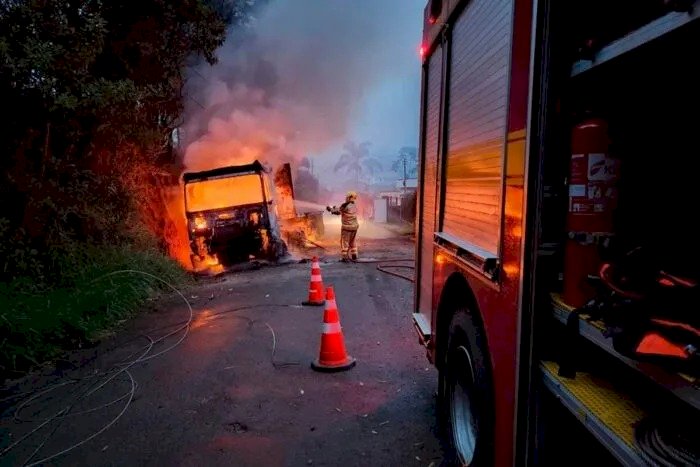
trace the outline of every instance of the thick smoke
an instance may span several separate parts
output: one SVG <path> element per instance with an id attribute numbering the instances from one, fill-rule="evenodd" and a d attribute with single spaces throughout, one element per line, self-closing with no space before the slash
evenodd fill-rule
<path id="1" fill-rule="evenodd" d="M 320 152 L 344 139 L 350 119 L 365 90 L 391 73 L 392 61 L 386 58 L 395 52 L 396 44 L 386 43 L 387 32 L 402 25 L 397 23 L 406 0 L 271 0 L 270 4 L 261 11 L 249 31 L 233 30 L 218 53 L 219 63 L 212 67 L 201 65 L 192 70 L 186 91 L 188 96 L 183 141 L 186 146 L 184 163 L 188 170 L 200 170 L 217 166 L 251 162 L 257 159 L 274 166 L 281 162 L 296 160 L 311 153 Z M 413 44 L 401 44 L 400 47 L 413 47 Z"/>

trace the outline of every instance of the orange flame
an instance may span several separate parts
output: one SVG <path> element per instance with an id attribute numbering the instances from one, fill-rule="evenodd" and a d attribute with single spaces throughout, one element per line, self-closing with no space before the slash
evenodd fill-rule
<path id="1" fill-rule="evenodd" d="M 185 269 L 192 270 L 192 264 L 190 258 L 191 251 L 190 250 L 184 204 L 184 197 L 182 189 L 178 186 L 169 189 L 166 195 L 168 200 L 165 204 L 167 212 L 167 216 L 170 225 L 166 233 L 166 239 L 168 250 L 168 254 L 182 265 Z"/>
<path id="2" fill-rule="evenodd" d="M 229 178 L 225 178 L 187 183 L 186 188 L 187 208 L 189 212 L 195 212 L 216 209 L 223 209 L 229 207 L 263 202 L 263 194 L 260 176 L 256 174 L 249 174 Z"/>

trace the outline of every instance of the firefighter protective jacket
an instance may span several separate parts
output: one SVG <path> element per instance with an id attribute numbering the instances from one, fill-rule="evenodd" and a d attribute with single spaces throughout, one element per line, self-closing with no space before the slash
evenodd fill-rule
<path id="1" fill-rule="evenodd" d="M 354 202 L 350 201 L 350 202 L 343 203 L 340 207 L 334 207 L 330 210 L 332 214 L 341 215 L 342 230 L 349 230 L 353 231 L 357 230 L 359 226 L 357 218 L 357 209 Z"/>

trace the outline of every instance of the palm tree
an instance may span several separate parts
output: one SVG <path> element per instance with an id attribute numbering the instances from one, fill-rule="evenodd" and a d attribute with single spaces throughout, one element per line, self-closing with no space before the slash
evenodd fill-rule
<path id="1" fill-rule="evenodd" d="M 361 176 L 365 175 L 370 176 L 376 172 L 381 170 L 382 166 L 379 160 L 371 156 L 369 151 L 370 143 L 366 142 L 358 144 L 349 140 L 344 146 L 344 150 L 334 168 L 334 172 L 338 172 L 342 170 L 349 175 L 353 175 L 356 186 L 359 185 Z"/>

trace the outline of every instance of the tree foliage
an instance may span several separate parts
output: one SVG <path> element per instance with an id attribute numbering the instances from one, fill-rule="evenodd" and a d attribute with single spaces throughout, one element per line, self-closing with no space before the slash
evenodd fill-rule
<path id="1" fill-rule="evenodd" d="M 8 280 L 30 269 L 39 269 L 48 278 L 57 273 L 54 251 L 83 242 L 95 244 L 133 241 L 133 226 L 159 209 L 147 205 L 158 202 L 157 186 L 170 175 L 162 169 L 174 161 L 171 140 L 172 130 L 179 125 L 183 107 L 184 72 L 188 62 L 199 55 L 214 64 L 216 48 L 223 43 L 228 23 L 241 23 L 254 4 L 251 0 L 142 0 L 136 4 L 106 0 L 0 0 L 0 94 L 4 103 L 0 119 L 0 192 L 5 200 L 0 209 L 0 278 Z M 154 231 L 162 220 L 150 219 Z"/>
<path id="2" fill-rule="evenodd" d="M 411 178 L 417 178 L 417 151 L 415 147 L 406 146 L 400 148 L 396 157 L 392 162 L 391 169 L 402 177 Z"/>
<path id="3" fill-rule="evenodd" d="M 334 168 L 334 172 L 344 171 L 347 175 L 352 175 L 356 185 L 359 185 L 360 179 L 364 176 L 370 176 L 383 169 L 381 163 L 377 158 L 370 156 L 370 142 L 357 143 L 352 141 L 347 141 L 344 146 L 344 150 Z"/>

